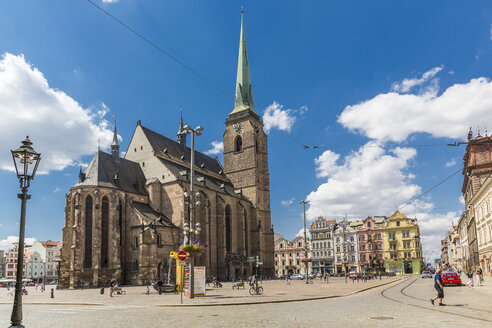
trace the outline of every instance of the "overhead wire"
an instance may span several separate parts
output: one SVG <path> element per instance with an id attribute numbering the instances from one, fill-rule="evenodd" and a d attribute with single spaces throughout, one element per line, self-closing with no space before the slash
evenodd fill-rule
<path id="1" fill-rule="evenodd" d="M 213 82 L 179 59 L 175 56 L 171 54 L 136 30 L 106 10 L 95 3 L 91 0 L 87 0 L 89 3 L 106 15 L 129 31 L 135 35 L 139 38 L 146 42 L 159 51 L 164 54 L 183 67 L 189 71 L 200 79 L 208 84 L 227 97 L 234 100 L 236 98 L 228 93 Z M 303 147 L 306 147 L 306 145 L 297 139 L 282 130 L 278 130 L 298 144 Z M 266 120 L 262 118 L 263 121 L 269 123 L 267 124 L 275 125 L 275 124 Z"/>
<path id="2" fill-rule="evenodd" d="M 423 193 L 416 197 L 412 199 L 398 208 L 399 211 L 412 203 L 417 200 L 421 198 L 442 184 L 450 179 L 457 174 L 463 170 L 460 168 L 449 176 L 442 180 L 441 181 L 430 188 Z"/>

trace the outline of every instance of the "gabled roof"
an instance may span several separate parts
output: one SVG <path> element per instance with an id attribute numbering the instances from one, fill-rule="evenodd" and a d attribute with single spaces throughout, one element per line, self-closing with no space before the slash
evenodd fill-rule
<path id="1" fill-rule="evenodd" d="M 112 155 L 99 150 L 95 155 L 82 177 L 74 187 L 87 186 L 98 186 L 118 189 L 129 192 L 140 194 L 146 194 L 145 188 L 144 188 L 146 180 L 144 175 L 140 167 L 137 163 L 121 158 L 117 158 Z"/>
<path id="2" fill-rule="evenodd" d="M 167 218 L 164 214 L 154 211 L 149 205 L 145 203 L 137 202 L 133 201 L 131 206 L 137 213 L 145 222 L 147 224 L 151 224 L 149 223 L 155 224 L 158 226 L 170 227 L 172 228 L 176 227 L 169 218 Z"/>
<path id="3" fill-rule="evenodd" d="M 176 178 L 178 180 L 189 183 L 189 171 L 191 164 L 191 149 L 188 147 L 185 148 L 175 141 L 147 128 L 141 127 L 152 148 L 159 159 Z M 195 166 L 194 184 L 211 190 L 241 199 L 245 199 L 241 194 L 237 192 L 235 188 L 224 172 L 224 170 L 217 158 L 213 158 L 195 150 Z"/>
<path id="4" fill-rule="evenodd" d="M 168 158 L 183 163 L 183 165 L 189 167 L 191 160 L 191 149 L 188 147 L 185 148 L 175 141 L 145 127 L 141 126 L 142 130 L 150 143 L 153 150 L 163 156 L 162 158 Z M 208 172 L 222 176 L 226 178 L 221 165 L 217 158 L 210 157 L 200 152 L 195 149 L 195 167 L 203 171 Z"/>

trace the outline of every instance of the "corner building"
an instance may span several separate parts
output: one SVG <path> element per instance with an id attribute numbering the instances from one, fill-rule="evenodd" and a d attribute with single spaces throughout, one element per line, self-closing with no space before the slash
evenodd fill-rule
<path id="1" fill-rule="evenodd" d="M 420 233 L 416 218 L 409 218 L 397 210 L 386 222 L 383 228 L 384 241 L 384 259 L 386 272 L 393 272 L 403 274 L 420 274 L 423 266 L 422 253 L 422 246 L 420 240 Z"/>
<path id="2" fill-rule="evenodd" d="M 98 150 L 85 172 L 80 173 L 79 180 L 66 196 L 60 283 L 61 287 L 102 286 L 112 277 L 124 284 L 146 284 L 161 277 L 175 266 L 169 260 L 169 251 L 176 251 L 184 239 L 183 227 L 190 217 L 188 201 L 185 194 L 190 190 L 191 149 L 187 145 L 183 119 L 181 118 L 176 141 L 144 127 L 139 120 L 124 158 L 120 158 L 116 126 L 110 154 Z M 195 258 L 195 265 L 206 266 L 208 277 L 217 276 L 220 280 L 239 279 L 255 273 L 257 269 L 247 262 L 247 257 L 258 256 L 263 264 L 258 270 L 261 275 L 274 276 L 274 236 L 270 215 L 270 209 L 267 137 L 263 130 L 263 124 L 254 107 L 243 19 L 242 18 L 234 110 L 226 117 L 224 137 L 224 166 L 217 160 L 195 150 L 194 189 L 200 204 L 195 207 L 195 219 L 203 227 L 198 237 L 206 252 Z"/>

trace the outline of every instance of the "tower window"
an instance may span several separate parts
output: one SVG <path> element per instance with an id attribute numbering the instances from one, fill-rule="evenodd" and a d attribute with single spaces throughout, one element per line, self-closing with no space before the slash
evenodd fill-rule
<path id="1" fill-rule="evenodd" d="M 235 151 L 237 152 L 242 151 L 242 139 L 239 135 L 236 139 L 235 144 Z"/>

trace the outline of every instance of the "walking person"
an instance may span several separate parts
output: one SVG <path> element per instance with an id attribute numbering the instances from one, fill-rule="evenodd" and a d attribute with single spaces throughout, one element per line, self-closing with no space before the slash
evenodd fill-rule
<path id="1" fill-rule="evenodd" d="M 473 272 L 470 270 L 469 270 L 466 275 L 467 275 L 468 281 L 466 285 L 467 286 L 475 287 L 474 286 Z"/>
<path id="2" fill-rule="evenodd" d="M 149 295 L 150 293 L 150 286 L 147 285 L 146 290 L 146 295 Z"/>
<path id="3" fill-rule="evenodd" d="M 481 267 L 479 267 L 478 272 L 478 278 L 480 282 L 480 286 L 482 286 L 484 282 L 483 276 L 483 272 Z"/>
<path id="4" fill-rule="evenodd" d="M 443 302 L 444 295 L 443 286 L 442 274 L 440 273 L 442 272 L 441 268 L 438 268 L 435 275 L 434 280 L 434 286 L 437 291 L 437 296 L 433 298 L 430 300 L 433 305 L 436 299 L 439 299 L 439 305 L 442 306 L 444 305 Z"/>
<path id="5" fill-rule="evenodd" d="M 114 278 L 113 277 L 110 281 L 109 286 L 110 284 L 110 297 L 113 297 L 113 293 L 116 285 L 116 279 Z"/>
<path id="6" fill-rule="evenodd" d="M 162 295 L 162 290 L 163 282 L 161 277 L 157 283 L 158 294 L 161 295 Z"/>

